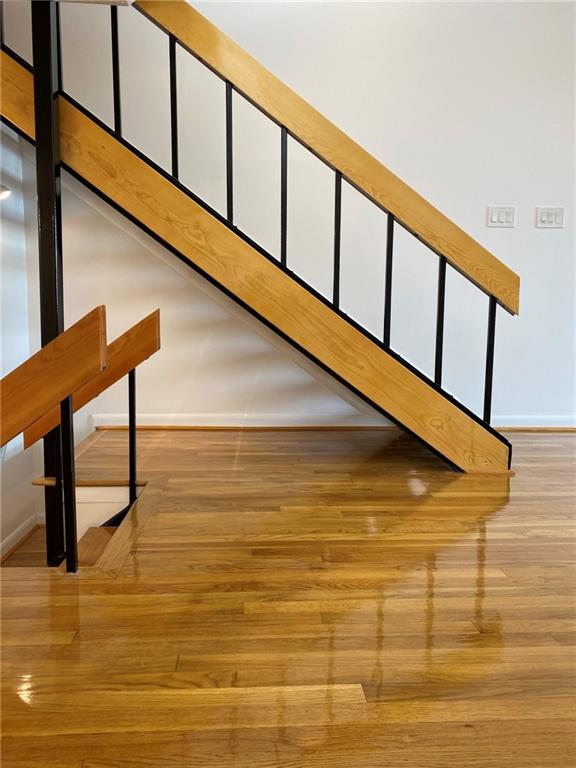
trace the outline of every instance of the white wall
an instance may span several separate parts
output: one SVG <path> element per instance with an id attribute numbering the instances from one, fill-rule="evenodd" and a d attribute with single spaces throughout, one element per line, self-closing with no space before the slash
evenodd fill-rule
<path id="1" fill-rule="evenodd" d="M 512 425 L 576 425 L 574 383 L 574 7 L 561 3 L 211 3 L 195 6 L 522 276 L 521 317 L 498 314 L 494 403 L 494 423 Z M 323 377 L 315 383 L 309 366 L 303 373 L 297 356 L 159 248 L 77 186 L 66 193 L 64 201 L 68 323 L 97 301 L 107 302 L 112 336 L 160 303 L 165 331 L 161 356 L 143 366 L 138 408 L 152 420 L 234 423 L 281 423 L 377 419 L 354 400 L 344 403 Z M 119 9 L 123 71 L 123 125 L 128 138 L 169 168 L 166 38 L 131 9 Z M 222 212 L 225 204 L 222 83 L 181 50 L 179 56 L 181 178 Z M 234 97 L 236 223 L 277 256 L 279 224 L 279 132 L 239 97 Z M 289 264 L 322 292 L 330 294 L 331 273 L 333 177 L 324 166 L 291 142 L 289 150 Z M 345 184 L 343 195 L 342 303 L 347 312 L 377 334 L 382 324 L 385 235 L 383 216 Z M 399 234 L 394 268 L 393 345 L 428 374 L 432 367 L 437 259 L 422 246 Z M 482 397 L 487 298 L 449 269 L 447 298 L 445 385 L 466 404 L 479 410 Z M 109 75 L 108 8 L 62 5 L 65 88 L 110 124 L 112 118 L 111 87 L 96 71 Z M 533 225 L 535 205 L 566 205 L 569 222 L 565 230 L 536 230 Z M 518 205 L 518 226 L 510 231 L 485 228 L 486 204 Z M 5 38 L 27 56 L 25 10 L 10 8 Z M 96 414 L 125 414 L 125 394 L 120 385 L 89 409 Z"/>
<path id="2" fill-rule="evenodd" d="M 26 180 L 23 175 L 20 139 L 3 126 L 0 133 L 0 153 L 1 183 L 12 191 L 10 197 L 0 202 L 1 226 L 0 310 L 1 314 L 0 361 L 2 376 L 20 364 L 34 351 L 37 337 L 33 311 L 31 307 L 28 254 L 33 254 L 36 246 L 27 233 Z M 30 484 L 39 467 L 37 451 L 23 451 L 22 437 L 20 435 L 2 448 L 0 477 L 1 495 L 0 536 L 0 554 L 3 555 L 36 524 L 41 499 L 39 490 Z"/>

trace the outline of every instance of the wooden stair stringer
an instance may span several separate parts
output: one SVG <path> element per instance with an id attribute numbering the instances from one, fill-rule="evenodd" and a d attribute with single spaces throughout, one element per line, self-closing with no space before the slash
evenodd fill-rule
<path id="1" fill-rule="evenodd" d="M 411 432 L 454 465 L 467 472 L 509 472 L 509 446 L 385 351 L 260 253 L 253 247 L 65 98 L 59 97 L 61 160 L 72 173 L 245 307 L 375 407 Z M 33 111 L 32 75 L 3 52 L 2 57 L 3 114 L 17 128 L 32 138 L 30 116 Z"/>

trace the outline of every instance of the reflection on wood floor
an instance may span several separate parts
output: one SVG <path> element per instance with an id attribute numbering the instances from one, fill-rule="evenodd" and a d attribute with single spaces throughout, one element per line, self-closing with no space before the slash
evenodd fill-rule
<path id="1" fill-rule="evenodd" d="M 576 436 L 568 434 L 513 434 L 515 477 L 456 475 L 411 438 L 394 431 L 141 431 L 138 474 L 148 483 L 138 503 L 96 564 L 73 576 L 40 568 L 6 568 L 3 573 L 3 768 L 182 768 L 189 766 L 239 768 L 368 768 L 377 767 L 572 768 L 576 763 L 574 718 L 574 540 Z M 127 437 L 123 431 L 103 431 L 79 460 L 78 477 L 112 480 L 126 475 Z"/>

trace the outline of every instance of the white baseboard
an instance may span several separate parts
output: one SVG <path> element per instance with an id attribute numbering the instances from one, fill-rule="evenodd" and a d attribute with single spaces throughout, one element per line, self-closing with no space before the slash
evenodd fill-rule
<path id="1" fill-rule="evenodd" d="M 141 426 L 173 426 L 190 427 L 205 426 L 256 427 L 317 426 L 385 426 L 391 423 L 383 417 L 369 414 L 322 414 L 314 415 L 306 414 L 301 416 L 297 414 L 252 414 L 224 413 L 210 414 L 164 413 L 162 414 L 138 414 L 137 423 Z M 117 414 L 92 414 L 93 427 L 125 426 L 128 422 L 128 413 L 119 413 Z"/>
<path id="2" fill-rule="evenodd" d="M 7 552 L 8 552 L 24 538 L 38 523 L 37 514 L 33 513 L 11 533 L 0 541 L 0 558 L 3 558 Z"/>
<path id="3" fill-rule="evenodd" d="M 153 414 L 138 414 L 138 424 L 142 426 L 228 426 L 235 427 L 332 426 L 383 426 L 391 423 L 378 415 L 356 413 L 346 414 L 321 413 L 313 416 L 309 414 L 263 414 L 253 413 L 249 414 L 233 413 L 169 413 Z M 492 425 L 497 429 L 506 427 L 547 428 L 569 428 L 576 427 L 576 416 L 504 416 L 498 415 L 492 418 Z M 124 426 L 128 424 L 128 413 L 109 414 L 92 414 L 93 427 Z"/>
<path id="4" fill-rule="evenodd" d="M 576 427 L 576 416 L 506 416 L 497 415 L 492 418 L 492 423 L 495 429 L 508 427 L 545 428 L 571 428 Z"/>
<path id="5" fill-rule="evenodd" d="M 138 414 L 137 422 L 140 426 L 203 427 L 279 427 L 302 426 L 326 426 L 343 427 L 382 426 L 391 425 L 388 420 L 375 414 L 333 414 L 327 413 L 315 415 L 282 414 L 194 413 L 164 413 L 160 414 Z M 494 428 L 499 429 L 509 427 L 524 428 L 576 428 L 576 416 L 495 416 L 492 421 Z M 92 414 L 92 427 L 126 426 L 128 422 L 128 413 L 109 414 Z"/>

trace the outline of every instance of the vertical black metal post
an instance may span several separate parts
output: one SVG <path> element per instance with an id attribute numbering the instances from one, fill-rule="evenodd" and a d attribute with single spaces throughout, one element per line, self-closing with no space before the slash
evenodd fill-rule
<path id="1" fill-rule="evenodd" d="M 392 289 L 393 258 L 394 236 L 394 216 L 390 213 L 387 214 L 387 232 L 386 255 L 385 287 L 384 306 L 384 331 L 383 340 L 386 347 L 390 347 L 391 317 Z"/>
<path id="2" fill-rule="evenodd" d="M 281 127 L 281 132 L 281 246 L 280 261 L 283 266 L 287 266 L 287 198 L 288 194 L 287 183 L 287 131 L 285 127 Z"/>
<path id="3" fill-rule="evenodd" d="M 4 7 L 3 0 L 0 0 L 0 45 L 4 45 Z"/>
<path id="4" fill-rule="evenodd" d="M 231 225 L 233 222 L 233 115 L 232 111 L 233 93 L 232 83 L 226 81 L 226 165 L 227 187 L 227 220 Z"/>
<path id="5" fill-rule="evenodd" d="M 61 424 L 60 428 L 61 436 L 62 466 L 62 484 L 64 503 L 65 546 L 66 558 L 66 572 L 77 572 L 77 541 L 75 484 L 74 444 L 72 395 L 61 402 Z"/>
<path id="6" fill-rule="evenodd" d="M 178 124 L 177 91 L 177 58 L 176 39 L 173 35 L 169 35 L 169 57 L 170 79 L 170 100 L 171 122 L 171 138 L 172 160 L 172 175 L 178 180 L 179 169 L 178 146 Z"/>
<path id="7" fill-rule="evenodd" d="M 63 78 L 62 55 L 61 36 L 60 11 L 60 0 L 56 0 L 55 4 L 56 6 L 55 10 L 56 24 L 56 44 L 57 54 L 56 58 L 57 76 L 57 80 L 59 91 L 64 89 Z"/>
<path id="8" fill-rule="evenodd" d="M 64 330 L 61 222 L 61 201 L 58 115 L 57 99 L 59 88 L 58 38 L 57 9 L 54 0 L 32 0 L 32 20 L 37 189 L 41 340 L 42 346 L 46 345 Z M 58 565 L 64 557 L 65 545 L 62 486 L 58 481 L 55 487 L 45 487 L 45 506 L 47 561 L 49 565 Z M 55 428 L 44 439 L 44 474 L 60 479 L 62 475 L 62 462 L 60 430 Z"/>
<path id="9" fill-rule="evenodd" d="M 122 131 L 121 116 L 121 99 L 119 51 L 118 11 L 117 5 L 111 5 L 111 36 L 112 58 L 113 97 L 114 115 L 114 131 L 120 136 Z"/>
<path id="10" fill-rule="evenodd" d="M 444 331 L 445 297 L 446 263 L 446 258 L 442 256 L 439 259 L 438 286 L 437 309 L 436 332 L 435 367 L 435 383 L 441 387 L 442 379 L 443 349 Z"/>
<path id="11" fill-rule="evenodd" d="M 58 50 L 57 35 L 56 2 L 52 0 L 32 0 L 34 68 L 34 83 L 38 217 L 38 233 L 40 256 L 40 273 L 41 333 L 43 346 L 51 341 L 64 330 L 63 313 L 62 252 L 61 237 L 61 195 L 57 96 L 59 88 L 57 54 Z"/>
<path id="12" fill-rule="evenodd" d="M 137 496 L 137 464 L 136 441 L 136 376 L 135 371 L 133 368 L 128 374 L 128 389 L 129 411 L 129 504 L 135 503 Z"/>
<path id="13" fill-rule="evenodd" d="M 333 287 L 333 303 L 335 308 L 339 308 L 340 298 L 340 267 L 341 245 L 341 206 L 342 184 L 342 174 L 338 171 L 335 172 L 335 206 L 334 229 L 334 264 Z"/>
<path id="14" fill-rule="evenodd" d="M 484 405 L 483 419 L 489 424 L 491 420 L 491 410 L 492 396 L 493 376 L 494 354 L 496 315 L 497 303 L 495 298 L 491 296 L 489 302 L 489 309 L 487 339 L 486 367 L 485 380 Z"/>

